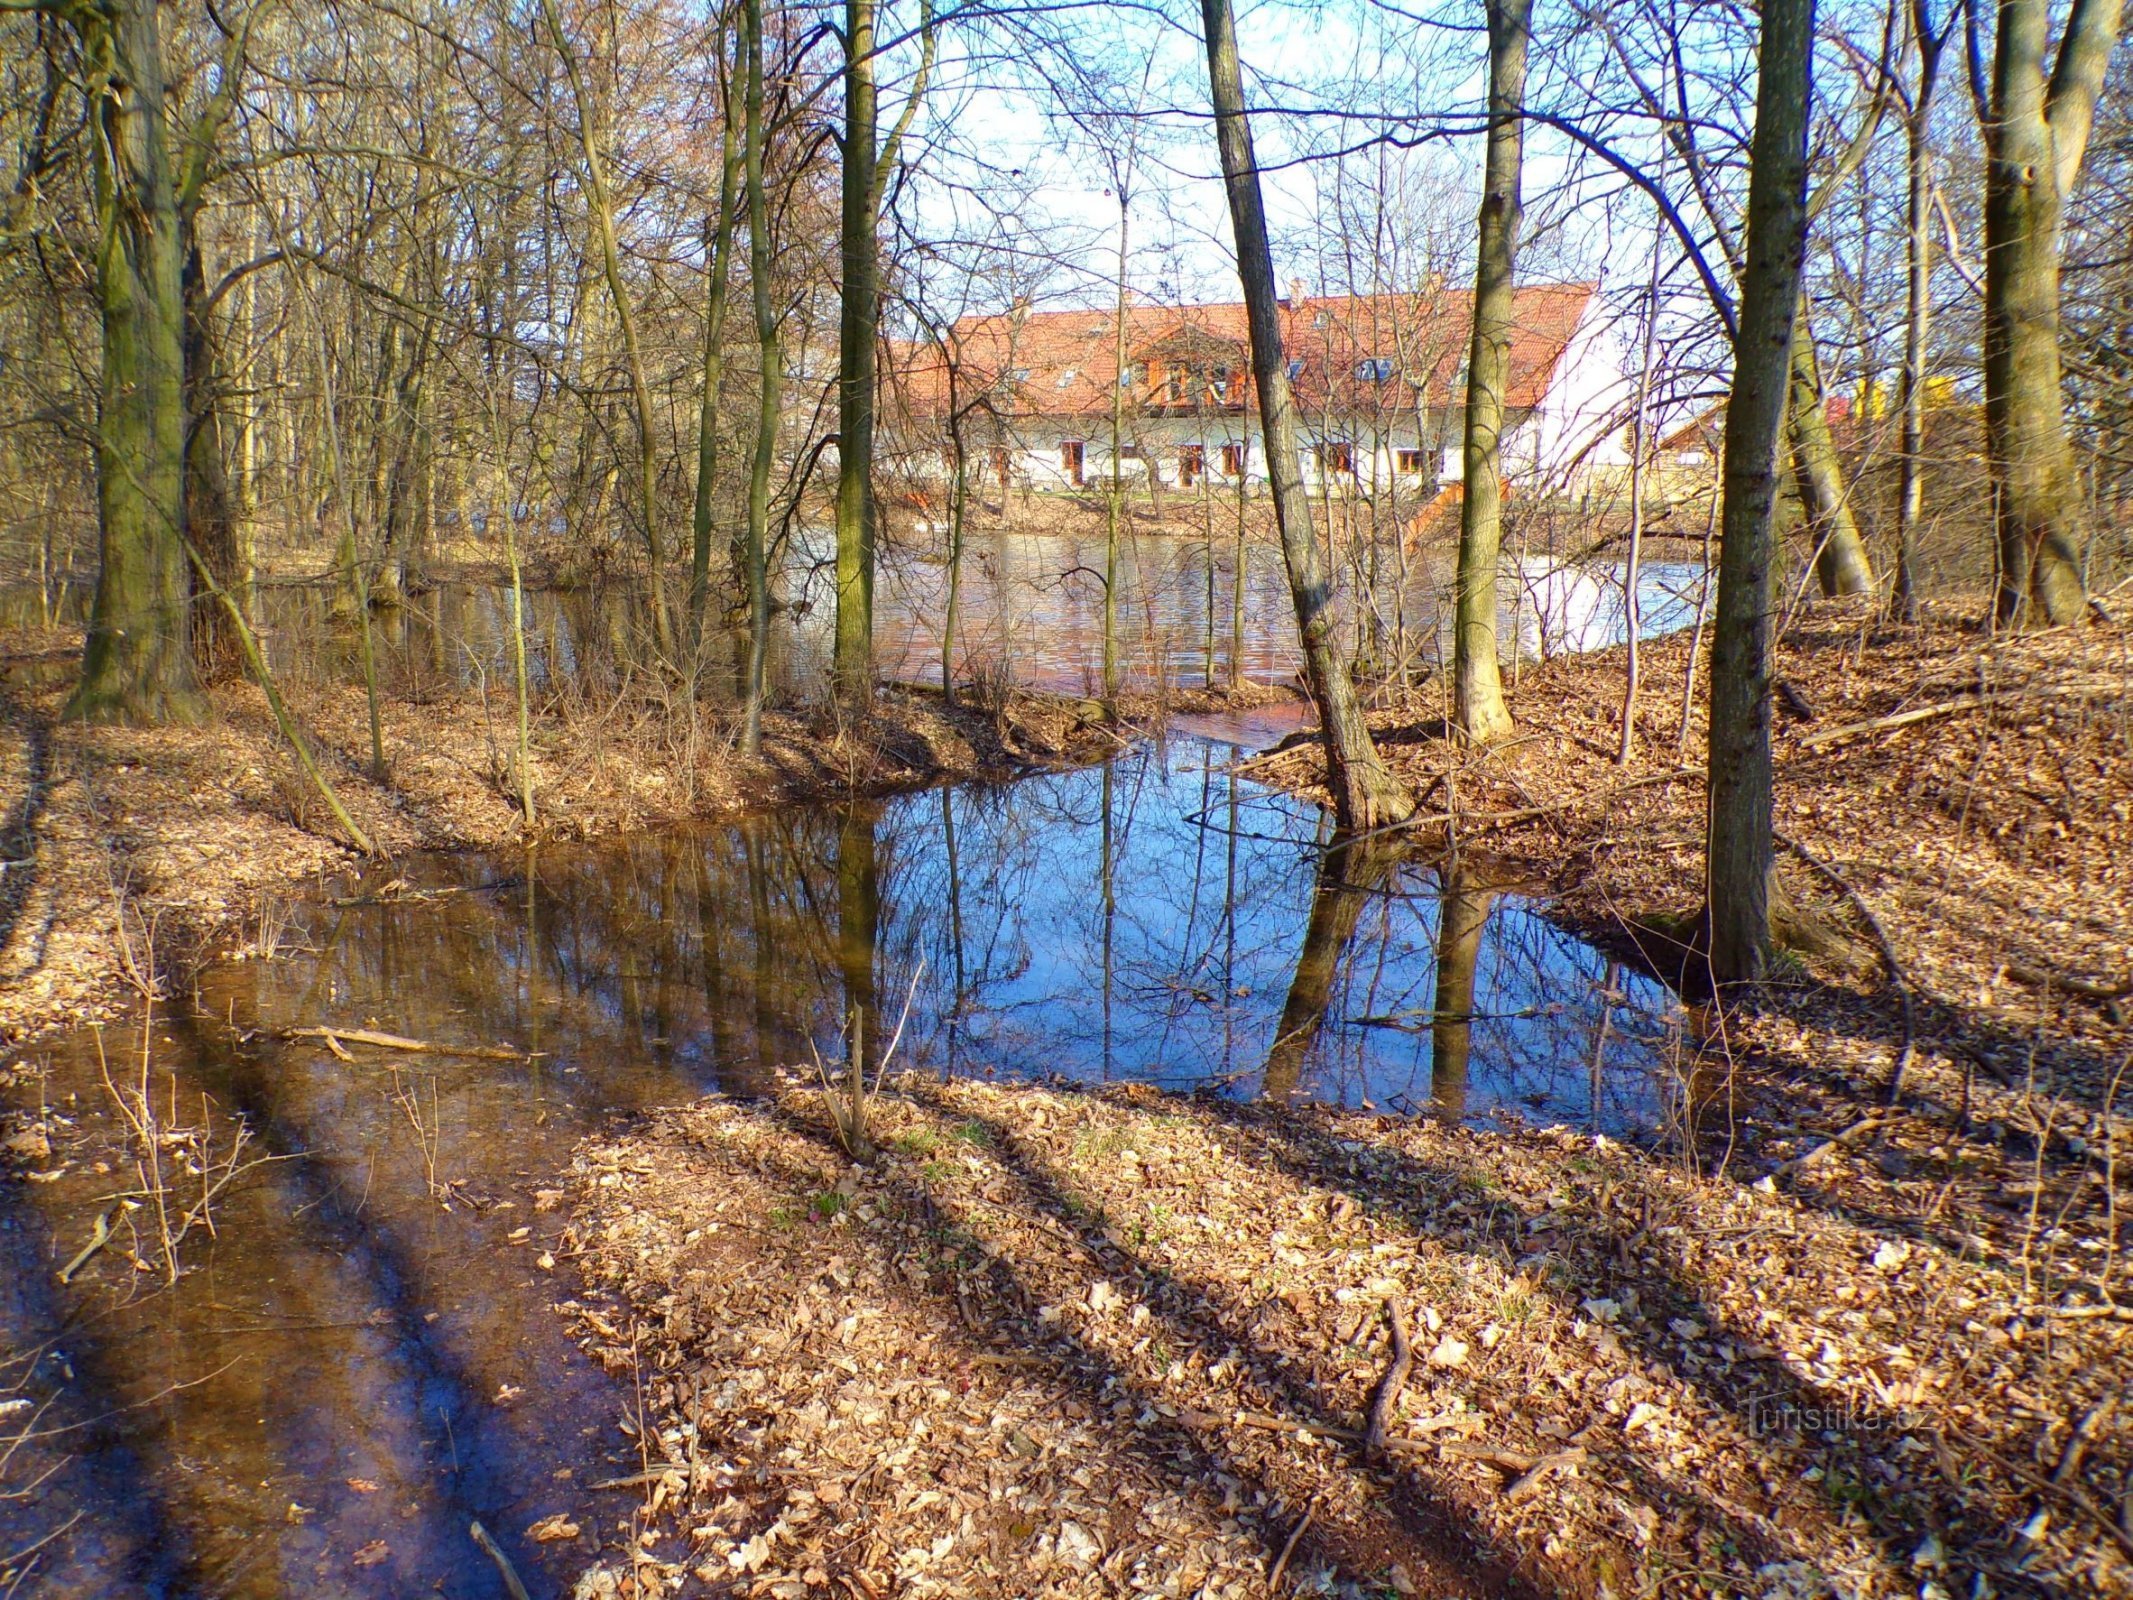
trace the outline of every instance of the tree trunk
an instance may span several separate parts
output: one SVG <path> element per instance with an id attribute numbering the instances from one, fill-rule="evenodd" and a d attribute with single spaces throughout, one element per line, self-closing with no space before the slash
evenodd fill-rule
<path id="1" fill-rule="evenodd" d="M 931 0 L 922 0 L 922 58 L 906 103 L 889 138 L 878 146 L 878 99 L 875 74 L 877 0 L 845 0 L 845 133 L 841 171 L 839 399 L 839 467 L 836 504 L 836 612 L 833 675 L 838 696 L 853 708 L 870 704 L 873 690 L 873 593 L 877 521 L 873 482 L 877 378 L 876 365 L 880 291 L 877 229 L 887 181 L 895 170 L 898 147 L 924 95 L 935 48 Z"/>
<path id="2" fill-rule="evenodd" d="M 773 253 L 765 178 L 766 135 L 763 77 L 763 0 L 743 0 L 745 71 L 745 177 L 750 239 L 750 269 L 759 371 L 757 426 L 751 455 L 744 556 L 749 632 L 743 693 L 744 713 L 741 748 L 750 755 L 759 748 L 769 621 L 767 554 L 771 471 L 782 407 L 783 370 L 778 321 L 771 293 Z"/>
<path id="3" fill-rule="evenodd" d="M 876 339 L 879 309 L 878 257 L 874 208 L 878 115 L 874 62 L 876 0 L 845 0 L 845 129 L 841 175 L 841 280 L 838 406 L 839 467 L 836 500 L 836 598 L 834 677 L 838 696 L 854 708 L 869 704 L 872 694 L 872 609 L 876 530 L 872 475 L 874 448 Z"/>
<path id="4" fill-rule="evenodd" d="M 1107 708 L 1118 693 L 1117 626 L 1117 588 L 1122 506 L 1124 490 L 1122 475 L 1122 433 L 1130 354 L 1127 324 L 1127 276 L 1129 236 L 1129 187 L 1123 169 L 1116 178 L 1120 214 L 1114 310 L 1114 380 L 1111 387 L 1109 473 L 1105 488 L 1106 530 L 1102 633 L 1102 689 Z"/>
<path id="5" fill-rule="evenodd" d="M 1720 569 L 1711 669 L 1707 795 L 1706 910 L 1711 974 L 1715 982 L 1759 981 L 1767 967 L 1773 858 L 1770 726 L 1771 577 L 1774 505 L 1805 238 L 1806 152 L 1811 86 L 1815 0 L 1764 0 L 1761 25 L 1756 120 L 1752 143 L 1745 251 L 1733 380 L 1723 439 Z"/>
<path id="6" fill-rule="evenodd" d="M 1796 487 L 1815 547 L 1817 576 L 1822 592 L 1830 597 L 1870 593 L 1873 576 L 1827 418 L 1808 301 L 1802 295 L 1794 322 L 1790 347 L 1790 395 L 1788 423 Z"/>
<path id="7" fill-rule="evenodd" d="M 197 236 L 184 227 L 181 297 L 184 309 L 183 366 L 187 435 L 185 451 L 185 523 L 188 536 L 213 575 L 216 587 L 249 614 L 253 574 L 250 532 L 233 493 L 227 462 L 219 343 L 206 298 L 205 271 Z M 193 597 L 198 606 L 192 643 L 196 671 L 204 681 L 215 682 L 239 673 L 244 659 L 228 614 L 195 577 Z"/>
<path id="8" fill-rule="evenodd" d="M 1455 601 L 1454 722 L 1469 738 L 1482 743 L 1508 734 L 1513 724 L 1504 702 L 1499 668 L 1497 586 L 1503 503 L 1501 444 L 1515 315 L 1514 269 L 1521 215 L 1522 115 L 1532 0 L 1491 0 L 1487 8 L 1490 55 L 1489 119 L 1486 143 L 1484 192 L 1479 212 L 1474 319 L 1468 369 L 1464 445 L 1464 486 Z"/>
<path id="9" fill-rule="evenodd" d="M 97 287 L 102 329 L 101 400 L 97 446 L 99 573 L 78 682 L 66 714 L 82 719 L 147 723 L 196 721 L 202 713 L 190 652 L 190 586 L 186 548 L 182 246 L 166 132 L 160 30 L 155 0 L 116 0 L 110 6 L 69 10 L 81 38 L 93 136 Z"/>
<path id="10" fill-rule="evenodd" d="M 2064 624 L 2080 619 L 2087 606 L 2080 553 L 2078 488 L 2064 418 L 2060 349 L 2060 262 L 2064 198 L 2078 175 L 2105 66 L 2119 27 L 2122 0 L 2078 0 L 2068 18 L 2056 68 L 2048 76 L 2049 0 L 2000 0 L 1987 141 L 1985 228 L 1985 374 L 1988 453 L 1997 492 L 1998 618 L 2004 623 Z"/>
<path id="11" fill-rule="evenodd" d="M 638 446 L 637 493 L 649 568 L 651 617 L 656 647 L 663 656 L 672 656 L 673 637 L 666 596 L 666 556 L 657 491 L 657 438 L 651 398 L 637 332 L 633 305 L 623 275 L 605 162 L 597 130 L 594 105 L 554 0 L 542 0 L 542 10 L 571 86 L 579 123 L 579 142 L 585 168 L 587 202 L 605 280 L 616 312 L 630 386 Z"/>
<path id="12" fill-rule="evenodd" d="M 1202 0 L 1212 99 L 1250 335 L 1251 356 L 1275 512 L 1311 691 L 1318 706 L 1336 815 L 1344 829 L 1363 830 L 1403 822 L 1413 811 L 1412 796 L 1384 765 L 1374 747 L 1353 685 L 1338 658 L 1337 611 L 1313 533 L 1308 498 L 1298 465 L 1296 408 L 1288 384 L 1278 316 L 1276 285 L 1256 163 L 1244 103 L 1231 0 Z"/>
<path id="13" fill-rule="evenodd" d="M 1914 6 L 1915 33 L 1921 59 L 1918 91 L 1907 121 L 1907 198 L 1906 235 L 1907 299 L 1901 388 L 1902 427 L 1896 523 L 1896 565 L 1891 603 L 1893 613 L 1904 622 L 1917 616 L 1916 577 L 1913 562 L 1923 503 L 1923 463 L 1925 443 L 1925 359 L 1931 307 L 1930 292 L 1932 255 L 1930 224 L 1931 181 L 1929 164 L 1928 121 L 1942 40 L 1927 24 L 1923 4 Z"/>
<path id="14" fill-rule="evenodd" d="M 717 422 L 723 375 L 723 343 L 734 241 L 737 233 L 739 175 L 745 156 L 734 136 L 736 120 L 732 115 L 732 95 L 728 92 L 722 142 L 720 202 L 715 217 L 707 219 L 705 241 L 709 265 L 698 440 L 698 456 L 692 524 L 691 576 L 688 600 L 693 651 L 700 656 L 709 591 L 709 578 L 718 469 Z M 745 567 L 745 550 L 739 563 Z"/>

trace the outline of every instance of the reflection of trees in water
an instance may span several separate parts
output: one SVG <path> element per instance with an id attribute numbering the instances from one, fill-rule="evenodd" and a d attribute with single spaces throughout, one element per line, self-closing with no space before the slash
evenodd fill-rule
<path id="1" fill-rule="evenodd" d="M 1473 879 L 1323 846 L 1321 815 L 1213 769 L 1218 751 L 1181 742 L 1137 748 L 1105 767 L 843 808 L 792 808 L 726 828 L 540 852 L 505 890 L 349 913 L 316 973 L 331 995 L 294 1002 L 300 1022 L 330 1008 L 497 1039 L 532 1040 L 593 1071 L 624 1058 L 739 1090 L 760 1086 L 764 1067 L 807 1062 L 809 1041 L 832 1056 L 850 1007 L 860 1006 L 871 1058 L 913 992 L 902 1063 L 1023 1075 L 1123 1075 L 1180 1084 L 1264 1079 L 1265 1090 L 1397 1108 L 1530 1102 L 1547 1116 L 1614 1126 L 1658 1111 L 1648 1081 L 1658 988 L 1619 974 L 1520 899 Z M 470 884 L 520 870 L 512 859 L 437 863 L 426 869 Z"/>
<path id="2" fill-rule="evenodd" d="M 1465 858 L 1456 854 L 1444 864 L 1438 916 L 1437 964 L 1431 1022 L 1431 1098 L 1437 1116 L 1448 1121 L 1462 1120 L 1466 1113 L 1476 993 L 1476 971 L 1484 932 L 1497 896 Z"/>
<path id="3" fill-rule="evenodd" d="M 1337 836 L 1321 854 L 1305 933 L 1262 1078 L 1262 1096 L 1271 1099 L 1288 1099 L 1300 1088 L 1304 1064 L 1319 1039 L 1338 974 L 1366 905 L 1396 866 L 1400 851 L 1384 839 L 1349 840 Z"/>

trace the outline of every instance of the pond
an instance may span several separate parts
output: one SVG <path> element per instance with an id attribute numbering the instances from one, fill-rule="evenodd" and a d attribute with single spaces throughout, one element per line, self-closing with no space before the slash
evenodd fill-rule
<path id="1" fill-rule="evenodd" d="M 1320 812 L 1236 776 L 1224 724 L 1207 719 L 1095 768 L 756 816 L 729 826 L 518 854 L 419 857 L 270 915 L 259 932 L 274 957 L 218 963 L 149 1022 L 40 1049 L 13 1092 L 18 1107 L 45 1105 L 53 1148 L 36 1181 L 0 1180 L 1 1391 L 33 1402 L 38 1433 L 0 1477 L 1 1493 L 54 1469 L 34 1496 L 0 1500 L 0 1556 L 79 1515 L 25 1593 L 495 1595 L 502 1581 L 467 1536 L 479 1518 L 538 1592 L 556 1592 L 600 1544 L 628 1539 L 632 1491 L 587 1489 L 638 1469 L 639 1444 L 617 1429 L 631 1390 L 584 1360 L 550 1306 L 573 1293 L 551 1186 L 583 1136 L 661 1104 L 766 1090 L 774 1068 L 837 1058 L 854 1025 L 867 1060 L 894 1035 L 899 1069 L 1094 1082 L 1125 1080 L 1472 1120 L 1514 1115 L 1631 1136 L 1673 1117 L 1676 1010 L 1669 994 L 1561 930 L 1538 901 L 1471 860 L 1454 867 L 1331 848 Z M 156 1107 L 173 1217 L 230 1165 L 257 1157 L 178 1247 L 172 1284 L 152 1204 L 115 1198 L 141 1186 L 111 1112 Z M 509 1053 L 510 1059 L 332 1048 L 285 1032 L 330 1023 Z M 537 1544 L 526 1530 L 551 1512 L 594 1506 L 575 1539 Z M 99 1217 L 116 1235 L 62 1286 L 55 1272 L 97 1237 Z"/>
<path id="2" fill-rule="evenodd" d="M 1123 541 L 1117 606 L 1121 673 L 1131 687 L 1227 682 L 1234 661 L 1248 679 L 1267 683 L 1291 677 L 1301 666 L 1286 575 L 1277 548 L 1229 542 L 1147 536 Z M 958 678 L 995 677 L 1064 694 L 1098 693 L 1102 679 L 1102 538 L 980 529 L 968 535 L 959 601 Z M 511 690 L 507 585 L 451 580 L 377 614 L 374 638 L 390 675 Z M 1625 637 L 1624 566 L 1612 561 L 1565 563 L 1535 558 L 1506 564 L 1502 588 L 1504 645 L 1534 657 L 1601 648 Z M 643 597 L 624 583 L 528 591 L 525 609 L 530 674 L 538 692 L 606 681 L 616 663 L 638 659 L 647 646 Z M 826 693 L 834 620 L 833 551 L 820 531 L 800 530 L 780 578 L 766 671 L 774 702 L 806 703 Z M 884 678 L 938 684 L 949 570 L 937 551 L 892 545 L 883 551 L 876 592 L 876 656 Z M 261 589 L 262 635 L 275 672 L 295 676 L 357 670 L 352 635 L 333 623 L 335 590 L 325 583 L 269 584 Z M 1432 671 L 1449 645 L 1448 572 L 1416 556 L 1404 588 L 1386 577 L 1371 608 L 1375 658 L 1389 663 L 1404 646 L 1417 671 Z M 1651 561 L 1639 568 L 1640 632 L 1649 637 L 1692 625 L 1705 585 L 1701 564 Z M 0 596 L 0 621 L 27 623 L 42 613 L 35 586 L 17 586 Z M 714 682 L 733 672 L 739 644 L 728 636 L 711 652 Z M 70 621 L 86 617 L 87 593 L 77 587 L 62 608 Z M 70 660 L 44 664 L 54 676 L 72 673 Z"/>

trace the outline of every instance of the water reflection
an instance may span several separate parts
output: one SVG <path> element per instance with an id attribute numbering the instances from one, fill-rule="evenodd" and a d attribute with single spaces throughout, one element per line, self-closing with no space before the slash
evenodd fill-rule
<path id="1" fill-rule="evenodd" d="M 50 1593 L 385 1594 L 498 1592 L 465 1536 L 477 1516 L 552 1590 L 615 1530 L 622 1500 L 584 1485 L 635 1470 L 638 1445 L 614 1430 L 628 1385 L 587 1362 L 549 1306 L 566 1289 L 535 1257 L 566 1248 L 538 1190 L 606 1120 L 714 1090 L 760 1092 L 775 1066 L 835 1056 L 853 1014 L 870 1061 L 910 997 L 901 1062 L 942 1072 L 1155 1083 L 1475 1117 L 1514 1111 L 1620 1132 L 1665 1116 L 1670 997 L 1569 937 L 1515 890 L 1328 835 L 1320 813 L 1224 771 L 1229 747 L 1203 738 L 1140 746 L 1105 767 L 851 806 L 790 809 L 718 829 L 513 855 L 424 857 L 293 912 L 281 958 L 209 968 L 184 1013 L 156 1024 L 147 1042 L 157 1103 L 245 1118 L 274 1160 L 233 1191 L 175 1289 L 143 1296 L 113 1251 L 65 1290 L 52 1279 L 123 1184 L 93 1144 L 63 1133 L 56 1181 L 1 1190 L 0 1267 L 39 1293 L 0 1296 L 7 1345 L 51 1352 L 37 1382 L 92 1448 L 36 1505 L 85 1513 Z M 519 1061 L 364 1052 L 347 1061 L 282 1031 L 322 1023 L 369 1025 L 452 1045 L 515 1046 Z M 95 1040 L 53 1049 L 48 1078 L 22 1090 L 91 1129 L 106 1094 Z M 526 1528 L 560 1510 L 591 1530 L 572 1546 L 534 1545 Z M 0 1548 L 11 1548 L 23 1504 L 0 1497 Z"/>
<path id="2" fill-rule="evenodd" d="M 474 856 L 418 863 L 419 884 L 444 898 L 344 909 L 320 953 L 259 970 L 258 1010 L 283 1022 L 329 995 L 340 1010 L 512 1041 L 546 1038 L 560 1060 L 642 1061 L 672 1075 L 672 1089 L 760 1090 L 766 1066 L 837 1059 L 855 1013 L 870 1062 L 909 1005 L 900 1062 L 944 1071 L 1208 1085 L 1392 1106 L 1428 1104 L 1458 1057 L 1474 1061 L 1463 1103 L 1473 1115 L 1512 1105 L 1618 1128 L 1659 1115 L 1650 1079 L 1656 1023 L 1613 1025 L 1599 1104 L 1585 1068 L 1611 992 L 1655 1019 L 1668 1013 L 1665 991 L 1636 979 L 1606 983 L 1606 960 L 1551 924 L 1534 901 L 1397 857 L 1380 841 L 1329 841 L 1319 811 L 1223 772 L 1226 746 L 1184 739 L 1141 747 L 1100 768 L 839 807 L 793 808 L 717 830 L 545 850 L 508 893 L 472 892 L 518 866 Z M 450 1011 L 439 1015 L 405 980 L 409 972 L 460 974 Z M 538 920 L 505 912 L 538 896 Z"/>
<path id="3" fill-rule="evenodd" d="M 1431 1097 L 1435 1114 L 1446 1121 L 1461 1121 L 1467 1113 L 1469 1073 L 1475 1017 L 1476 985 L 1482 941 L 1497 896 L 1468 856 L 1455 855 L 1444 864 L 1438 918 L 1437 965 L 1431 1022 Z M 1602 1010 L 1600 1027 L 1605 1028 L 1606 1012 Z"/>
<path id="4" fill-rule="evenodd" d="M 1399 863 L 1400 849 L 1385 837 L 1352 839 L 1335 836 L 1321 855 L 1303 940 L 1262 1076 L 1261 1093 L 1268 1099 L 1288 1099 L 1301 1088 L 1305 1063 L 1311 1057 L 1324 1025 L 1337 978 L 1369 899 L 1386 885 Z"/>
<path id="5" fill-rule="evenodd" d="M 1254 681 L 1281 681 L 1299 668 L 1292 607 L 1278 552 L 1270 547 L 1167 537 L 1127 538 L 1120 558 L 1121 661 L 1127 684 L 1227 682 L 1233 669 Z M 1094 694 L 1101 683 L 1103 541 L 997 530 L 970 535 L 959 605 L 958 679 L 999 677 L 1060 692 Z M 509 696 L 511 592 L 502 583 L 450 581 L 376 614 L 374 643 L 395 688 L 404 695 L 464 685 Z M 529 673 L 535 693 L 604 692 L 649 658 L 642 596 L 620 579 L 571 588 L 530 590 L 524 598 Z M 1624 637 L 1623 571 L 1615 562 L 1564 564 L 1535 558 L 1511 565 L 1503 582 L 1503 637 L 1529 656 L 1602 648 Z M 777 603 L 765 673 L 774 702 L 811 704 L 826 692 L 834 615 L 833 560 L 820 532 L 803 531 L 775 584 Z M 875 637 L 878 669 L 893 680 L 938 683 L 949 572 L 931 551 L 899 545 L 884 549 L 876 593 Z M 260 589 L 260 633 L 270 664 L 279 674 L 356 676 L 359 648 L 328 582 L 269 582 Z M 1406 591 L 1367 608 L 1381 623 L 1397 611 L 1418 669 L 1433 670 L 1447 645 L 1448 616 L 1439 603 L 1449 576 L 1418 555 Z M 1691 625 L 1702 593 L 1702 569 L 1691 563 L 1647 563 L 1638 584 L 1643 632 L 1656 635 Z M 746 651 L 731 639 L 707 654 L 707 688 L 732 694 Z M 0 623 L 43 617 L 47 600 L 33 585 L 0 590 Z M 62 594 L 63 615 L 79 621 L 89 591 L 80 584 Z"/>

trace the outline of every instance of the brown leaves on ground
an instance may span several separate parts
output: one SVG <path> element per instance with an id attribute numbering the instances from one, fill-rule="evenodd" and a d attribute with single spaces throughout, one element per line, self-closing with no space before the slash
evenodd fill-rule
<path id="1" fill-rule="evenodd" d="M 1657 1595 L 1689 1587 L 1757 1596 L 2133 1592 L 2133 1569 L 2112 1523 L 2133 1482 L 2133 1421 L 2108 1409 L 2131 1371 L 2126 1323 L 2023 1317 L 2020 1268 L 1894 1217 L 1833 1204 L 1820 1176 L 1857 1161 L 1850 1153 L 1800 1168 L 1793 1187 L 1728 1179 L 1565 1130 L 1495 1133 L 1313 1109 L 1267 1109 L 1132 1090 L 1089 1095 L 911 1079 L 877 1103 L 878 1166 L 852 1169 L 835 1147 L 816 1092 L 796 1087 L 771 1104 L 704 1103 L 583 1155 L 571 1241 L 601 1304 L 570 1303 L 594 1357 L 642 1383 L 668 1533 L 599 1580 L 656 1592 L 971 1596 L 1258 1595 L 1298 1526 L 1283 1589 L 1341 1594 Z M 1386 1358 L 1384 1306 L 1410 1307 L 1416 1357 L 1385 1459 L 1365 1458 L 1360 1431 Z"/>
<path id="2" fill-rule="evenodd" d="M 1746 1005 L 1703 1017 L 1706 1037 L 1688 1072 L 1720 1112 L 1695 1125 L 1697 1158 L 1752 1173 L 1803 1155 L 1836 1132 L 1861 1127 L 1858 1155 L 1810 1175 L 1829 1203 L 2012 1265 L 2022 1281 L 2009 1310 L 2065 1307 L 2093 1316 L 2123 1295 L 2119 1198 L 2133 1084 L 2133 621 L 1993 636 L 1979 612 L 1946 611 L 1924 626 L 1894 627 L 1854 603 L 1811 609 L 1782 637 L 1775 664 L 1796 705 L 1775 727 L 1778 831 L 1842 882 L 1781 851 L 1788 894 L 1853 939 L 1858 958 L 1789 972 Z M 1513 678 L 1514 738 L 1480 753 L 1446 743 L 1434 704 L 1377 713 L 1381 745 L 1435 813 L 1456 809 L 1458 838 L 1558 892 L 1561 916 L 1592 938 L 1624 947 L 1635 919 L 1692 912 L 1701 897 L 1703 794 L 1700 765 L 1703 759 L 1702 661 L 1697 663 L 1686 740 L 1678 743 L 1691 640 L 1687 634 L 1646 644 L 1635 759 L 1616 767 L 1625 650 L 1524 665 Z M 1308 790 L 1321 772 L 1317 748 L 1303 745 L 1245 765 L 1254 778 Z M 1884 1101 L 1900 1062 L 1904 1116 L 1865 1123 Z M 1678 978 L 1684 957 L 1645 938 L 1644 953 Z M 1888 973 L 1863 906 L 1886 936 L 1902 975 Z"/>

